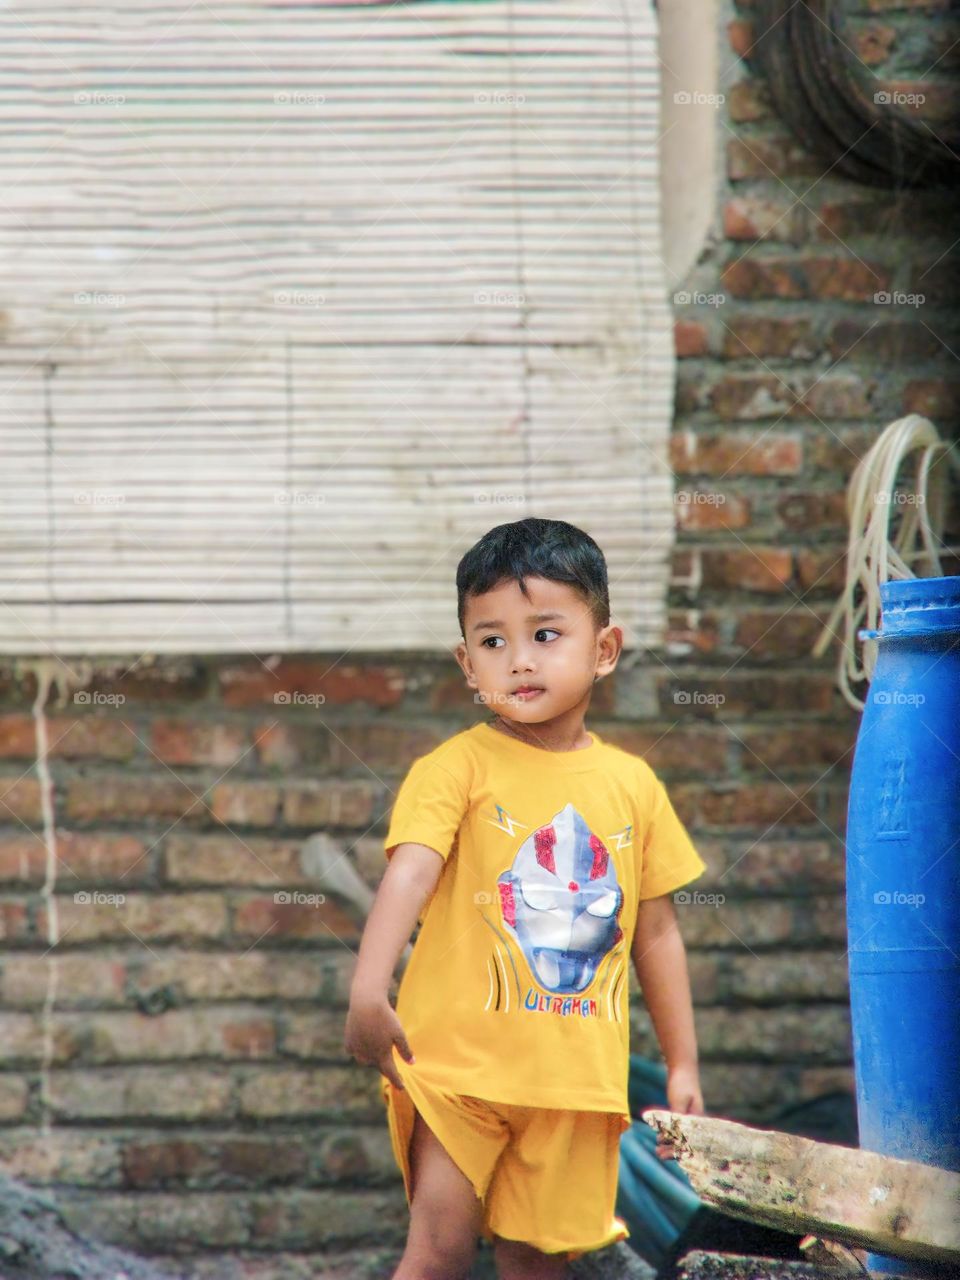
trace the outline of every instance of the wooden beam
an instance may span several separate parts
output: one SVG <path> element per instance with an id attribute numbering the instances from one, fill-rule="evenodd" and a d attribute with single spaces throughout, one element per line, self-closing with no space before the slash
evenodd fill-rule
<path id="1" fill-rule="evenodd" d="M 702 1200 L 729 1215 L 799 1235 L 808 1234 L 908 1260 L 927 1260 L 960 1266 L 960 1173 L 917 1162 L 895 1158 L 720 1119 L 651 1108 L 641 1114 L 671 1150 Z"/>

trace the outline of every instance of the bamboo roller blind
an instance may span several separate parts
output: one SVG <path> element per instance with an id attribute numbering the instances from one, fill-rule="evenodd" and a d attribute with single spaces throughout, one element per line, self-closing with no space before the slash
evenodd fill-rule
<path id="1" fill-rule="evenodd" d="M 534 0 L 332 5 L 200 2 L 51 5 L 15 0 L 0 10 L 6 89 L 0 104 L 5 180 L 1 191 L 3 472 L 0 647 L 6 654 L 436 649 L 457 643 L 454 572 L 459 555 L 491 525 L 530 514 L 567 519 L 591 532 L 608 556 L 613 612 L 629 646 L 660 641 L 673 520 L 665 443 L 673 407 L 674 357 L 658 225 L 658 72 L 655 15 L 648 0 Z"/>

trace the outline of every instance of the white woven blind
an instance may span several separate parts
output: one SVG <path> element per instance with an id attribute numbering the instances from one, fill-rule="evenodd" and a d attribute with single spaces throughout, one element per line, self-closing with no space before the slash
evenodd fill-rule
<path id="1" fill-rule="evenodd" d="M 531 514 L 567 519 L 589 530 L 608 554 L 613 609 L 630 646 L 660 640 L 673 516 L 665 443 L 672 412 L 674 359 L 658 226 L 658 75 L 655 17 L 648 0 L 544 0 L 342 5 L 198 2 L 57 5 L 16 0 L 0 9 L 6 89 L 0 101 L 5 176 L 0 215 L 2 501 L 0 648 L 4 653 L 441 648 L 457 642 L 454 569 L 461 553 L 491 525 Z"/>

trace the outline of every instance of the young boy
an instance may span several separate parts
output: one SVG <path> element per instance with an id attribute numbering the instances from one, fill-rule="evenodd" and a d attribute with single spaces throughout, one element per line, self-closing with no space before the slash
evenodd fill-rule
<path id="1" fill-rule="evenodd" d="M 606 562 L 593 538 L 564 521 L 530 518 L 492 528 L 461 560 L 456 574 L 462 639 L 455 656 L 477 698 L 496 713 L 413 761 L 395 800 L 384 846 L 388 863 L 366 926 L 351 989 L 344 1047 L 359 1062 L 378 1066 L 393 1150 L 402 1173 L 411 1217 L 406 1249 L 392 1280 L 460 1280 L 469 1274 L 480 1234 L 492 1241 L 500 1280 L 554 1280 L 565 1275 L 567 1261 L 630 1235 L 615 1209 L 620 1135 L 631 1123 L 627 1097 L 629 1043 L 628 968 L 632 958 L 667 1066 L 669 1108 L 681 1112 L 703 1113 L 686 957 L 671 894 L 706 870 L 657 776 L 641 758 L 606 742 L 583 726 L 595 682 L 614 671 L 622 646 L 622 630 L 610 624 Z M 421 927 L 392 1009 L 387 992 L 398 959 L 418 920 Z"/>

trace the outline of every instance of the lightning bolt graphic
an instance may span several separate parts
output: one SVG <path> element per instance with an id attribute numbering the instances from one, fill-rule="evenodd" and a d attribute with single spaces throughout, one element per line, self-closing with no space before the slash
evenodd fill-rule
<path id="1" fill-rule="evenodd" d="M 484 820 L 497 827 L 512 837 L 517 829 L 526 829 L 528 824 L 523 824 L 509 817 L 503 807 L 498 804 L 496 806 L 498 816 L 498 820 L 488 819 Z"/>
<path id="2" fill-rule="evenodd" d="M 632 824 L 628 824 L 625 828 L 609 837 L 608 840 L 617 842 L 614 848 L 618 851 L 629 846 L 632 842 Z"/>

